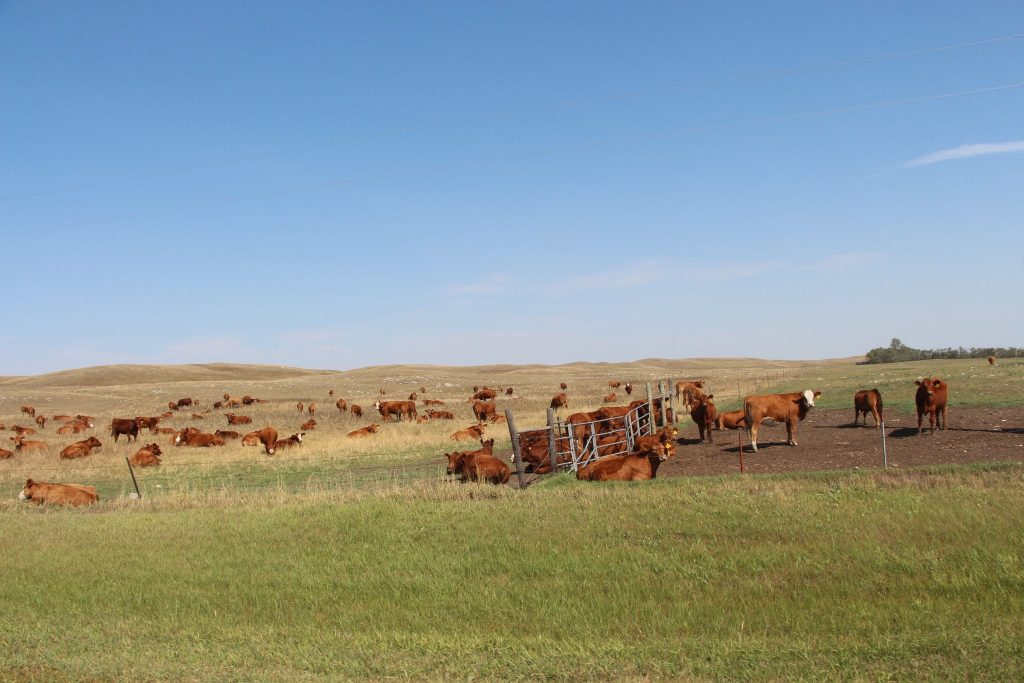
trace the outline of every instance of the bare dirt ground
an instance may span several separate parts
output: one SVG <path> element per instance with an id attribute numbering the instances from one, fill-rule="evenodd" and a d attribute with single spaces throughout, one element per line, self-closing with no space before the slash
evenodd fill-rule
<path id="1" fill-rule="evenodd" d="M 898 467 L 983 462 L 1024 461 L 1024 408 L 949 408 L 949 429 L 929 435 L 925 416 L 925 432 L 917 437 L 916 414 L 894 414 L 886 416 L 885 426 L 889 465 Z M 759 433 L 759 451 L 753 454 L 744 436 L 744 465 L 747 473 L 772 473 L 882 467 L 881 435 L 868 416 L 868 427 L 854 427 L 851 410 L 813 410 L 798 427 L 796 437 L 799 447 L 787 446 L 785 425 L 763 426 Z M 739 471 L 738 442 L 739 431 L 713 431 L 714 444 L 699 443 L 696 426 L 689 424 L 682 428 L 675 457 L 664 463 L 658 472 L 659 476 L 687 476 L 735 473 Z"/>

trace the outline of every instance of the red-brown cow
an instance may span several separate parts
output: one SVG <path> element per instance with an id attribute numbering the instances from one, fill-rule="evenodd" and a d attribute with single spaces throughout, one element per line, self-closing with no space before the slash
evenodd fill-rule
<path id="1" fill-rule="evenodd" d="M 13 458 L 14 452 L 0 447 L 0 460 Z"/>
<path id="2" fill-rule="evenodd" d="M 111 430 L 110 434 L 116 442 L 122 434 L 127 436 L 129 443 L 133 438 L 137 439 L 139 428 L 138 422 L 134 419 L 128 418 L 114 418 L 111 423 Z"/>
<path id="3" fill-rule="evenodd" d="M 277 450 L 285 449 L 300 445 L 305 432 L 300 433 L 294 434 L 287 438 L 278 440 L 275 443 L 274 449 Z"/>
<path id="4" fill-rule="evenodd" d="M 380 424 L 374 423 L 365 427 L 349 432 L 346 436 L 350 438 L 361 438 L 368 437 L 378 432 Z"/>
<path id="5" fill-rule="evenodd" d="M 159 456 L 163 453 L 157 443 L 147 445 L 134 454 L 130 460 L 132 465 L 141 467 L 160 466 L 160 461 Z"/>
<path id="6" fill-rule="evenodd" d="M 484 424 L 479 424 L 477 425 L 472 425 L 462 430 L 457 431 L 450 436 L 450 440 L 475 439 L 473 440 L 481 439 L 485 428 Z"/>
<path id="7" fill-rule="evenodd" d="M 662 462 L 672 455 L 675 449 L 674 430 L 669 427 L 656 434 L 637 439 L 633 452 L 626 455 L 618 455 L 601 458 L 577 470 L 577 478 L 586 481 L 629 481 L 654 479 Z"/>
<path id="8" fill-rule="evenodd" d="M 102 447 L 102 443 L 94 436 L 84 440 L 71 444 L 60 451 L 60 459 L 73 459 L 90 456 L 93 449 L 97 449 Z"/>
<path id="9" fill-rule="evenodd" d="M 767 418 L 785 423 L 787 428 L 787 445 L 797 446 L 795 436 L 798 423 L 803 420 L 814 405 L 815 399 L 821 395 L 820 391 L 808 390 L 801 392 L 748 396 L 744 402 L 744 424 L 750 435 L 752 451 L 757 452 L 757 434 L 762 421 Z"/>
<path id="10" fill-rule="evenodd" d="M 433 410 L 428 410 L 427 414 L 431 419 L 435 419 L 454 420 L 454 414 L 449 411 L 435 410 L 431 409 Z"/>
<path id="11" fill-rule="evenodd" d="M 32 428 L 19 425 L 14 425 L 11 427 L 11 431 L 20 436 L 34 435 L 38 432 Z"/>
<path id="12" fill-rule="evenodd" d="M 15 445 L 15 450 L 19 452 L 48 451 L 48 446 L 45 442 L 33 440 L 25 440 L 23 436 L 19 435 L 9 438 Z"/>
<path id="13" fill-rule="evenodd" d="M 488 388 L 483 388 L 483 389 L 476 391 L 468 401 L 483 401 L 494 400 L 497 394 L 496 390 Z"/>
<path id="14" fill-rule="evenodd" d="M 357 404 L 352 404 L 350 407 L 351 414 L 355 417 L 362 417 L 363 413 L 361 406 Z"/>
<path id="15" fill-rule="evenodd" d="M 514 391 L 513 387 L 507 387 L 505 391 L 505 395 L 507 396 L 511 396 L 513 395 Z"/>
<path id="16" fill-rule="evenodd" d="M 317 424 L 315 419 L 310 419 L 305 422 L 301 425 L 300 429 L 305 430 L 312 430 L 316 428 Z"/>
<path id="17" fill-rule="evenodd" d="M 385 421 L 392 421 L 391 416 L 396 416 L 398 422 L 402 421 L 403 417 L 411 421 L 417 417 L 415 402 L 406 400 L 407 401 L 378 401 L 373 405 L 379 412 Z"/>
<path id="18" fill-rule="evenodd" d="M 864 426 L 866 426 L 866 420 L 868 413 L 872 414 L 875 423 L 875 427 L 880 427 L 882 419 L 883 402 L 879 390 L 876 388 L 869 390 L 861 390 L 857 391 L 854 398 L 855 416 L 855 420 L 854 425 L 858 425 L 860 416 L 863 412 Z"/>
<path id="19" fill-rule="evenodd" d="M 335 404 L 337 409 L 341 412 L 345 412 L 348 410 L 348 406 L 346 400 L 340 397 Z"/>
<path id="20" fill-rule="evenodd" d="M 174 446 L 205 447 L 223 446 L 226 443 L 224 439 L 214 434 L 204 433 L 195 431 L 191 432 L 186 431 L 178 434 L 175 439 Z"/>
<path id="21" fill-rule="evenodd" d="M 311 417 L 315 417 L 315 412 L 316 414 L 317 407 L 315 403 L 310 403 L 307 407 L 307 412 L 310 416 Z"/>
<path id="22" fill-rule="evenodd" d="M 735 410 L 718 414 L 715 423 L 716 429 L 721 430 L 729 429 L 730 430 L 744 428 L 744 410 Z"/>
<path id="23" fill-rule="evenodd" d="M 19 496 L 19 500 L 31 500 L 36 506 L 44 503 L 77 506 L 93 504 L 99 500 L 95 487 L 72 484 L 38 482 L 28 479 L 25 486 Z"/>
<path id="24" fill-rule="evenodd" d="M 41 429 L 45 429 L 45 426 L 47 419 L 44 415 L 38 415 L 34 418 L 36 423 Z"/>
<path id="25" fill-rule="evenodd" d="M 136 416 L 135 420 L 140 430 L 145 428 L 149 429 L 151 434 L 157 433 L 158 424 L 161 418 L 158 416 L 154 417 Z"/>
<path id="26" fill-rule="evenodd" d="M 568 399 L 566 393 L 560 393 L 551 398 L 550 404 L 551 409 L 568 408 Z"/>
<path id="27" fill-rule="evenodd" d="M 560 388 L 563 392 L 567 390 L 567 383 L 563 382 L 561 382 L 559 386 L 560 386 Z"/>
<path id="28" fill-rule="evenodd" d="M 948 385 L 939 378 L 926 378 L 914 382 L 918 387 L 915 397 L 917 412 L 918 434 L 922 433 L 923 416 L 926 412 L 929 417 L 930 431 L 933 435 L 937 424 L 940 430 L 946 429 L 946 410 L 948 398 Z"/>
<path id="29" fill-rule="evenodd" d="M 994 356 L 988 356 L 986 360 L 990 366 L 994 366 L 996 362 L 996 357 Z"/>
<path id="30" fill-rule="evenodd" d="M 611 392 L 613 393 L 608 394 L 603 397 L 603 403 L 613 403 L 617 400 L 617 396 L 615 392 Z"/>
<path id="31" fill-rule="evenodd" d="M 29 415 L 31 417 L 35 417 L 36 411 L 33 406 L 25 405 L 27 406 L 21 406 L 20 411 L 25 414 Z"/>
<path id="32" fill-rule="evenodd" d="M 249 417 L 244 415 L 237 415 L 233 413 L 230 413 L 225 415 L 229 425 L 236 425 L 251 424 L 253 420 Z"/>
<path id="33" fill-rule="evenodd" d="M 423 399 L 423 406 L 441 406 L 445 405 L 444 401 L 433 399 Z"/>
<path id="34" fill-rule="evenodd" d="M 216 436 L 218 436 L 225 440 L 234 439 L 238 439 L 242 436 L 239 432 L 230 430 L 219 430 L 219 429 L 214 432 Z"/>
<path id="35" fill-rule="evenodd" d="M 496 407 L 494 401 L 478 401 L 474 403 L 472 407 L 474 415 L 479 422 L 485 422 L 495 415 L 495 411 Z"/>
<path id="36" fill-rule="evenodd" d="M 691 408 L 690 414 L 692 419 L 697 425 L 702 443 L 706 437 L 709 443 L 713 443 L 712 430 L 717 414 L 716 406 L 713 401 L 713 394 L 706 396 L 702 396 L 697 399 L 697 403 Z"/>

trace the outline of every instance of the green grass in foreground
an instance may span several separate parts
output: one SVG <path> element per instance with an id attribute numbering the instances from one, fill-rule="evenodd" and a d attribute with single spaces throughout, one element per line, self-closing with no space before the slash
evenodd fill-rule
<path id="1" fill-rule="evenodd" d="M 1017 679 L 1024 677 L 1024 508 L 1024 468 L 1004 466 L 879 473 L 837 473 L 756 478 L 667 479 L 633 485 L 581 485 L 562 476 L 526 491 L 446 485 L 408 495 L 303 498 L 197 507 L 162 507 L 160 500 L 134 509 L 79 511 L 7 506 L 0 541 L 5 550 L 0 570 L 0 679 L 298 680 L 328 678 L 599 678 L 618 677 L 767 679 L 878 678 Z"/>

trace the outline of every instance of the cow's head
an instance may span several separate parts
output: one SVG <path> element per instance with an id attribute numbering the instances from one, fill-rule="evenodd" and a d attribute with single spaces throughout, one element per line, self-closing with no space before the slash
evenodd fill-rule
<path id="1" fill-rule="evenodd" d="M 801 403 L 805 404 L 807 408 L 814 407 L 815 403 L 815 399 L 821 395 L 821 391 L 813 391 L 808 389 L 808 390 L 803 391 L 800 399 Z"/>
<path id="2" fill-rule="evenodd" d="M 95 436 L 91 436 L 86 443 L 89 447 L 94 448 L 101 448 L 102 444 Z"/>
<path id="3" fill-rule="evenodd" d="M 447 465 L 446 472 L 448 475 L 452 475 L 456 473 L 461 469 L 460 466 L 465 454 L 464 452 L 444 453 L 447 460 Z"/>
<path id="4" fill-rule="evenodd" d="M 373 404 L 373 408 L 379 410 L 381 406 L 381 402 L 378 400 Z"/>
<path id="5" fill-rule="evenodd" d="M 28 479 L 25 486 L 19 495 L 19 500 L 27 500 L 32 498 L 32 491 L 35 485 L 32 479 Z"/>
<path id="6" fill-rule="evenodd" d="M 146 446 L 146 449 L 152 452 L 153 454 L 158 456 L 162 454 L 162 452 L 158 444 L 153 443 Z"/>

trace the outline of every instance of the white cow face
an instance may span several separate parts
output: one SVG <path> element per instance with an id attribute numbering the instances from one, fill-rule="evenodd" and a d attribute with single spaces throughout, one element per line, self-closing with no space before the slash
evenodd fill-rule
<path id="1" fill-rule="evenodd" d="M 803 396 L 809 407 L 813 407 L 815 405 L 814 401 L 815 397 L 815 393 L 811 390 L 806 390 L 803 392 Z"/>

